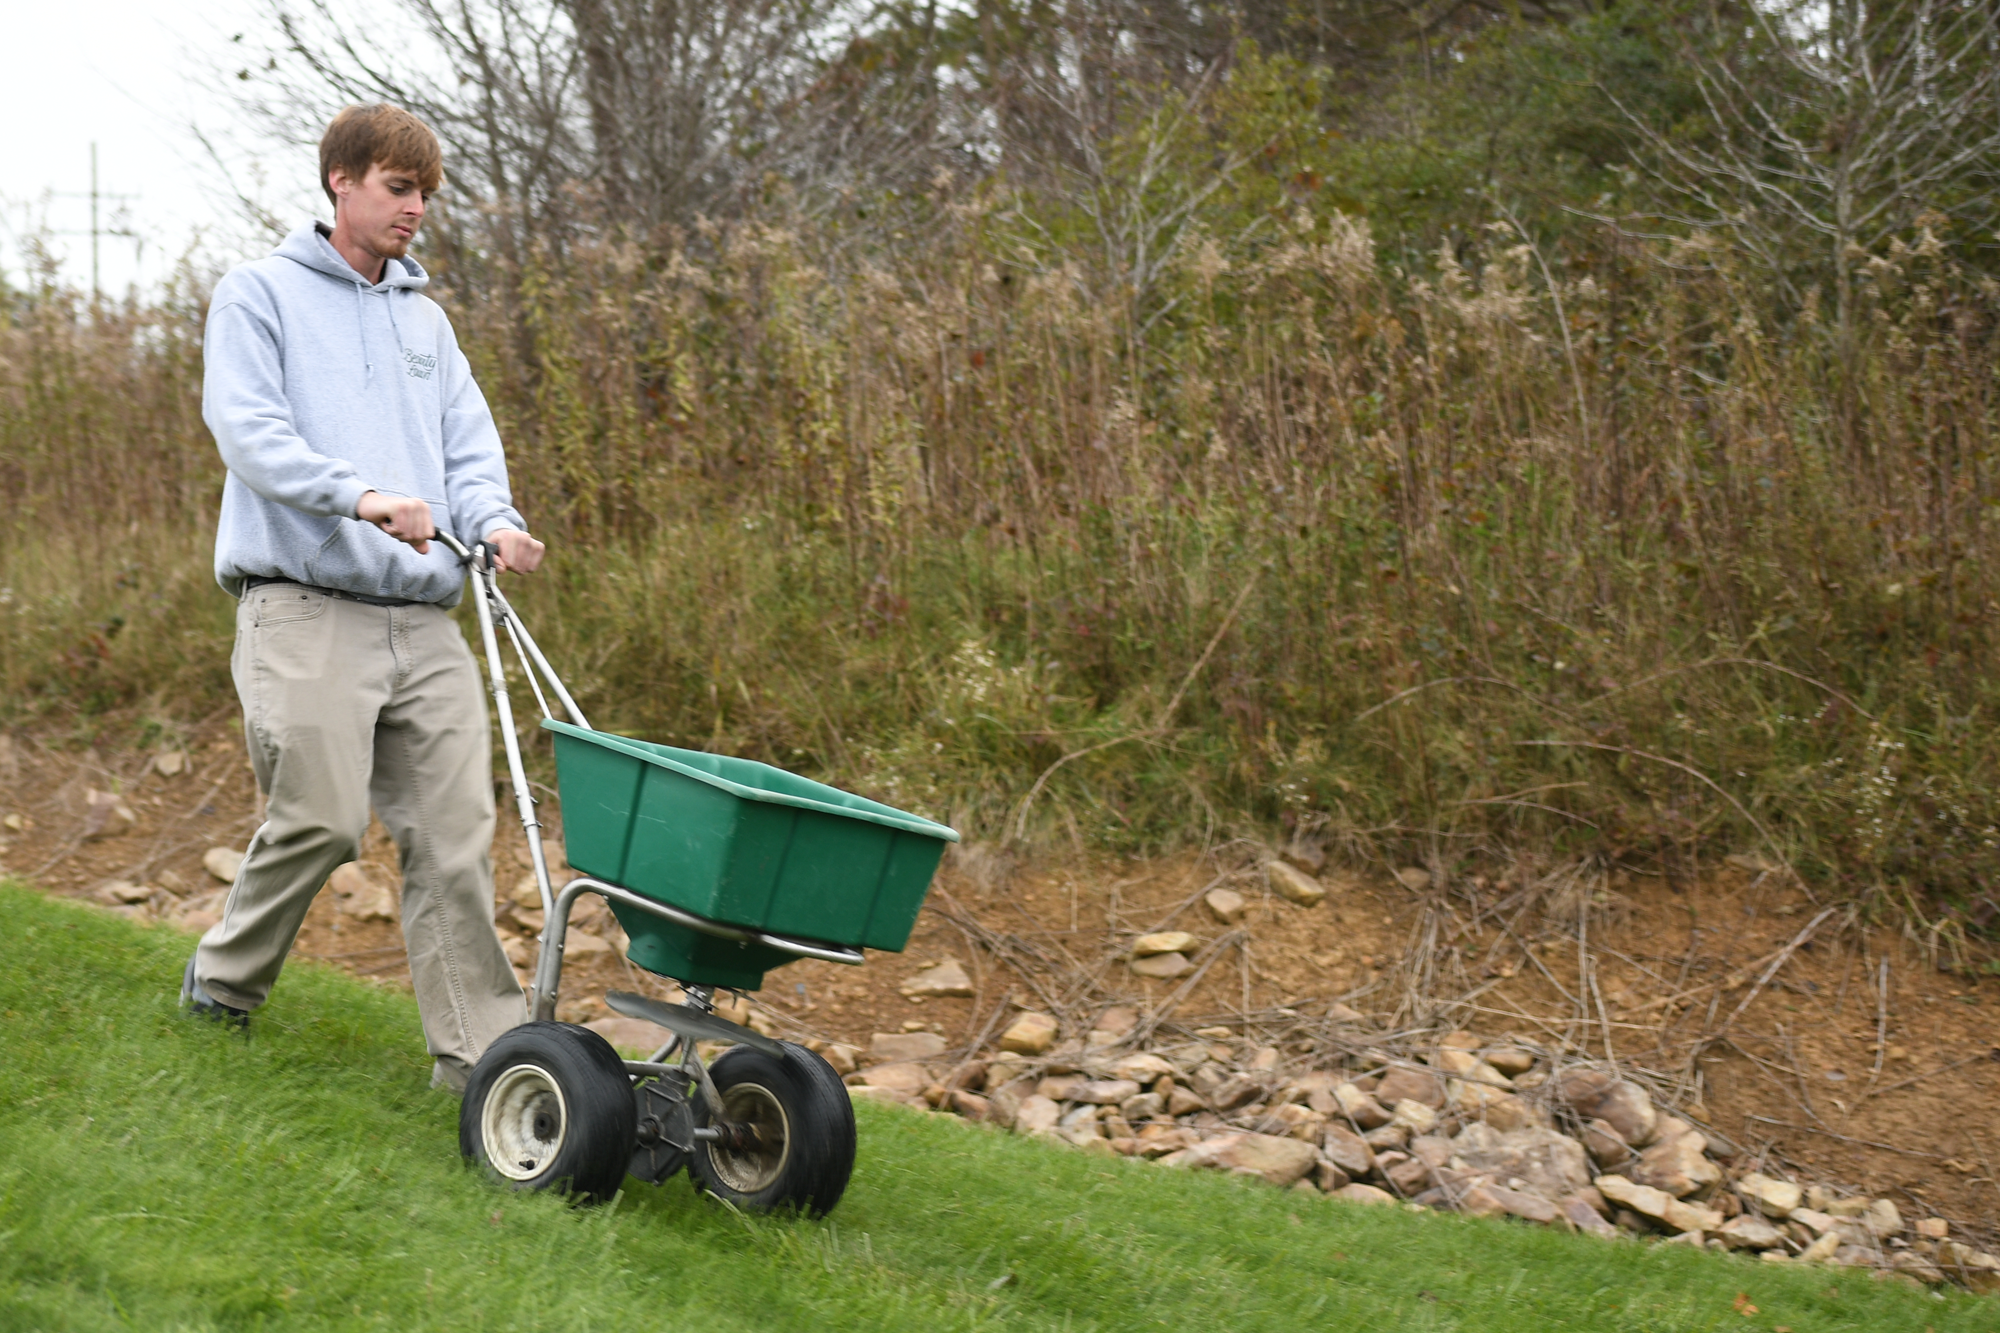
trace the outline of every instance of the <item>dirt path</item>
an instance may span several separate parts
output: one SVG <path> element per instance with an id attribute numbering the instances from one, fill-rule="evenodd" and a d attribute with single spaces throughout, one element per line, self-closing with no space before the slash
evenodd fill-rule
<path id="1" fill-rule="evenodd" d="M 1329 898 L 1304 909 L 1269 893 L 1258 848 L 1238 845 L 1152 861 L 1014 866 L 978 847 L 950 859 L 908 951 L 856 970 L 807 961 L 774 973 L 755 1006 L 785 1034 L 866 1047 L 870 1034 L 927 1028 L 968 1049 L 1020 1004 L 1057 1013 L 1080 1034 L 1103 1010 L 1120 1004 L 1183 1029 L 1324 1015 L 1338 1002 L 1371 1016 L 1385 1032 L 1448 1025 L 1621 1062 L 1732 1143 L 1795 1174 L 1906 1200 L 1917 1215 L 1942 1214 L 1963 1232 L 1992 1236 L 2000 1189 L 2000 977 L 1983 968 L 1946 969 L 1925 943 L 1811 900 L 1802 889 L 1747 857 L 1690 883 L 1584 867 L 1505 867 L 1444 892 L 1413 874 L 1322 872 Z M 200 926 L 223 886 L 202 865 L 208 848 L 244 846 L 260 814 L 235 719 L 223 716 L 186 735 L 179 770 L 150 750 L 58 748 L 30 734 L 0 735 L 0 869 L 58 894 L 103 901 L 112 881 L 153 892 L 118 910 Z M 360 919 L 366 896 L 327 893 L 316 901 L 294 951 L 388 984 L 408 984 L 395 921 Z M 561 1014 L 576 1022 L 598 1017 L 607 985 L 667 995 L 671 987 L 625 963 L 608 916 L 578 923 L 613 947 L 571 959 Z M 1193 959 L 1208 966 L 1193 985 L 1135 977 L 1126 962 L 1135 935 L 1167 928 L 1194 933 Z M 525 961 L 539 920 L 507 899 L 526 872 L 520 832 L 504 814 L 495 849 L 502 929 Z M 898 989 L 915 972 L 951 957 L 971 974 L 973 997 L 911 999 Z M 377 826 L 363 855 L 369 882 L 394 889 L 394 852 Z M 1248 902 L 1241 922 L 1225 925 L 1201 901 L 1204 889 L 1233 886 Z"/>

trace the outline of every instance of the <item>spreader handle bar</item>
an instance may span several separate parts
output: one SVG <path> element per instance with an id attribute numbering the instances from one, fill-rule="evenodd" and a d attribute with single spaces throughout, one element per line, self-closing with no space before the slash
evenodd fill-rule
<path id="1" fill-rule="evenodd" d="M 573 723 L 585 730 L 592 730 L 582 711 L 526 627 L 524 622 L 501 591 L 489 560 L 481 560 L 453 535 L 439 530 L 437 536 L 472 572 L 482 591 L 499 613 L 497 619 L 505 625 L 519 652 L 550 686 Z"/>
<path id="2" fill-rule="evenodd" d="M 582 892 L 594 892 L 609 900 L 717 938 L 744 943 L 755 943 L 797 956 L 856 966 L 865 962 L 861 950 L 810 942 L 718 922 L 585 875 L 569 881 L 556 897 L 554 909 L 546 916 L 538 959 L 533 1002 L 537 1020 L 554 1019 L 568 919 L 575 900 Z"/>

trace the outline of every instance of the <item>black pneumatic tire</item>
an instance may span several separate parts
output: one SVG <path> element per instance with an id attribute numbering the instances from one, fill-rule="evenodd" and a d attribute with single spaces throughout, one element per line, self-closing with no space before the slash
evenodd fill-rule
<path id="1" fill-rule="evenodd" d="M 813 1216 L 824 1216 L 838 1203 L 852 1173 L 856 1152 L 855 1122 L 849 1093 L 832 1067 L 816 1053 L 793 1043 L 784 1043 L 782 1060 L 747 1047 L 734 1047 L 717 1058 L 710 1071 L 728 1118 L 752 1121 L 764 1132 L 761 1149 L 735 1153 L 716 1143 L 697 1140 L 688 1167 L 699 1188 L 746 1211 L 765 1212 L 792 1207 Z M 719 1121 L 700 1092 L 695 1093 L 695 1124 L 714 1125 Z"/>
<path id="2" fill-rule="evenodd" d="M 501 1183 L 520 1190 L 555 1189 L 591 1202 L 607 1201 L 620 1187 L 632 1154 L 636 1130 L 636 1105 L 621 1058 L 603 1037 L 583 1027 L 551 1022 L 531 1022 L 505 1033 L 475 1066 L 462 1101 L 459 1132 L 461 1153 Z"/>

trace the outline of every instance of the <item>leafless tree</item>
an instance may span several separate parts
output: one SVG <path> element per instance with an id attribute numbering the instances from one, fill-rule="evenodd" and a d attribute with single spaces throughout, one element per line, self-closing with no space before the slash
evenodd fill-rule
<path id="1" fill-rule="evenodd" d="M 1730 9 L 1749 32 L 1724 50 L 1692 58 L 1702 115 L 1696 130 L 1658 125 L 1625 107 L 1628 123 L 1649 149 L 1653 175 L 1674 202 L 1665 215 L 1676 224 L 1724 232 L 1777 276 L 1796 299 L 1801 270 L 1830 277 L 1843 349 L 1851 348 L 1855 317 L 1855 262 L 1931 209 L 1947 212 L 1962 230 L 1990 237 L 1996 222 L 1996 186 L 2000 186 L 2000 7 L 1985 0 L 1785 0 Z"/>

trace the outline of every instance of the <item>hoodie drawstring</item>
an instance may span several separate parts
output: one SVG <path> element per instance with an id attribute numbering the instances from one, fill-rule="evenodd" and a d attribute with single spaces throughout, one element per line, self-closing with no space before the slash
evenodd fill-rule
<path id="1" fill-rule="evenodd" d="M 352 285 L 356 300 L 357 330 L 364 356 L 365 375 L 364 382 L 372 381 L 372 361 L 369 356 L 361 285 L 357 283 Z"/>

